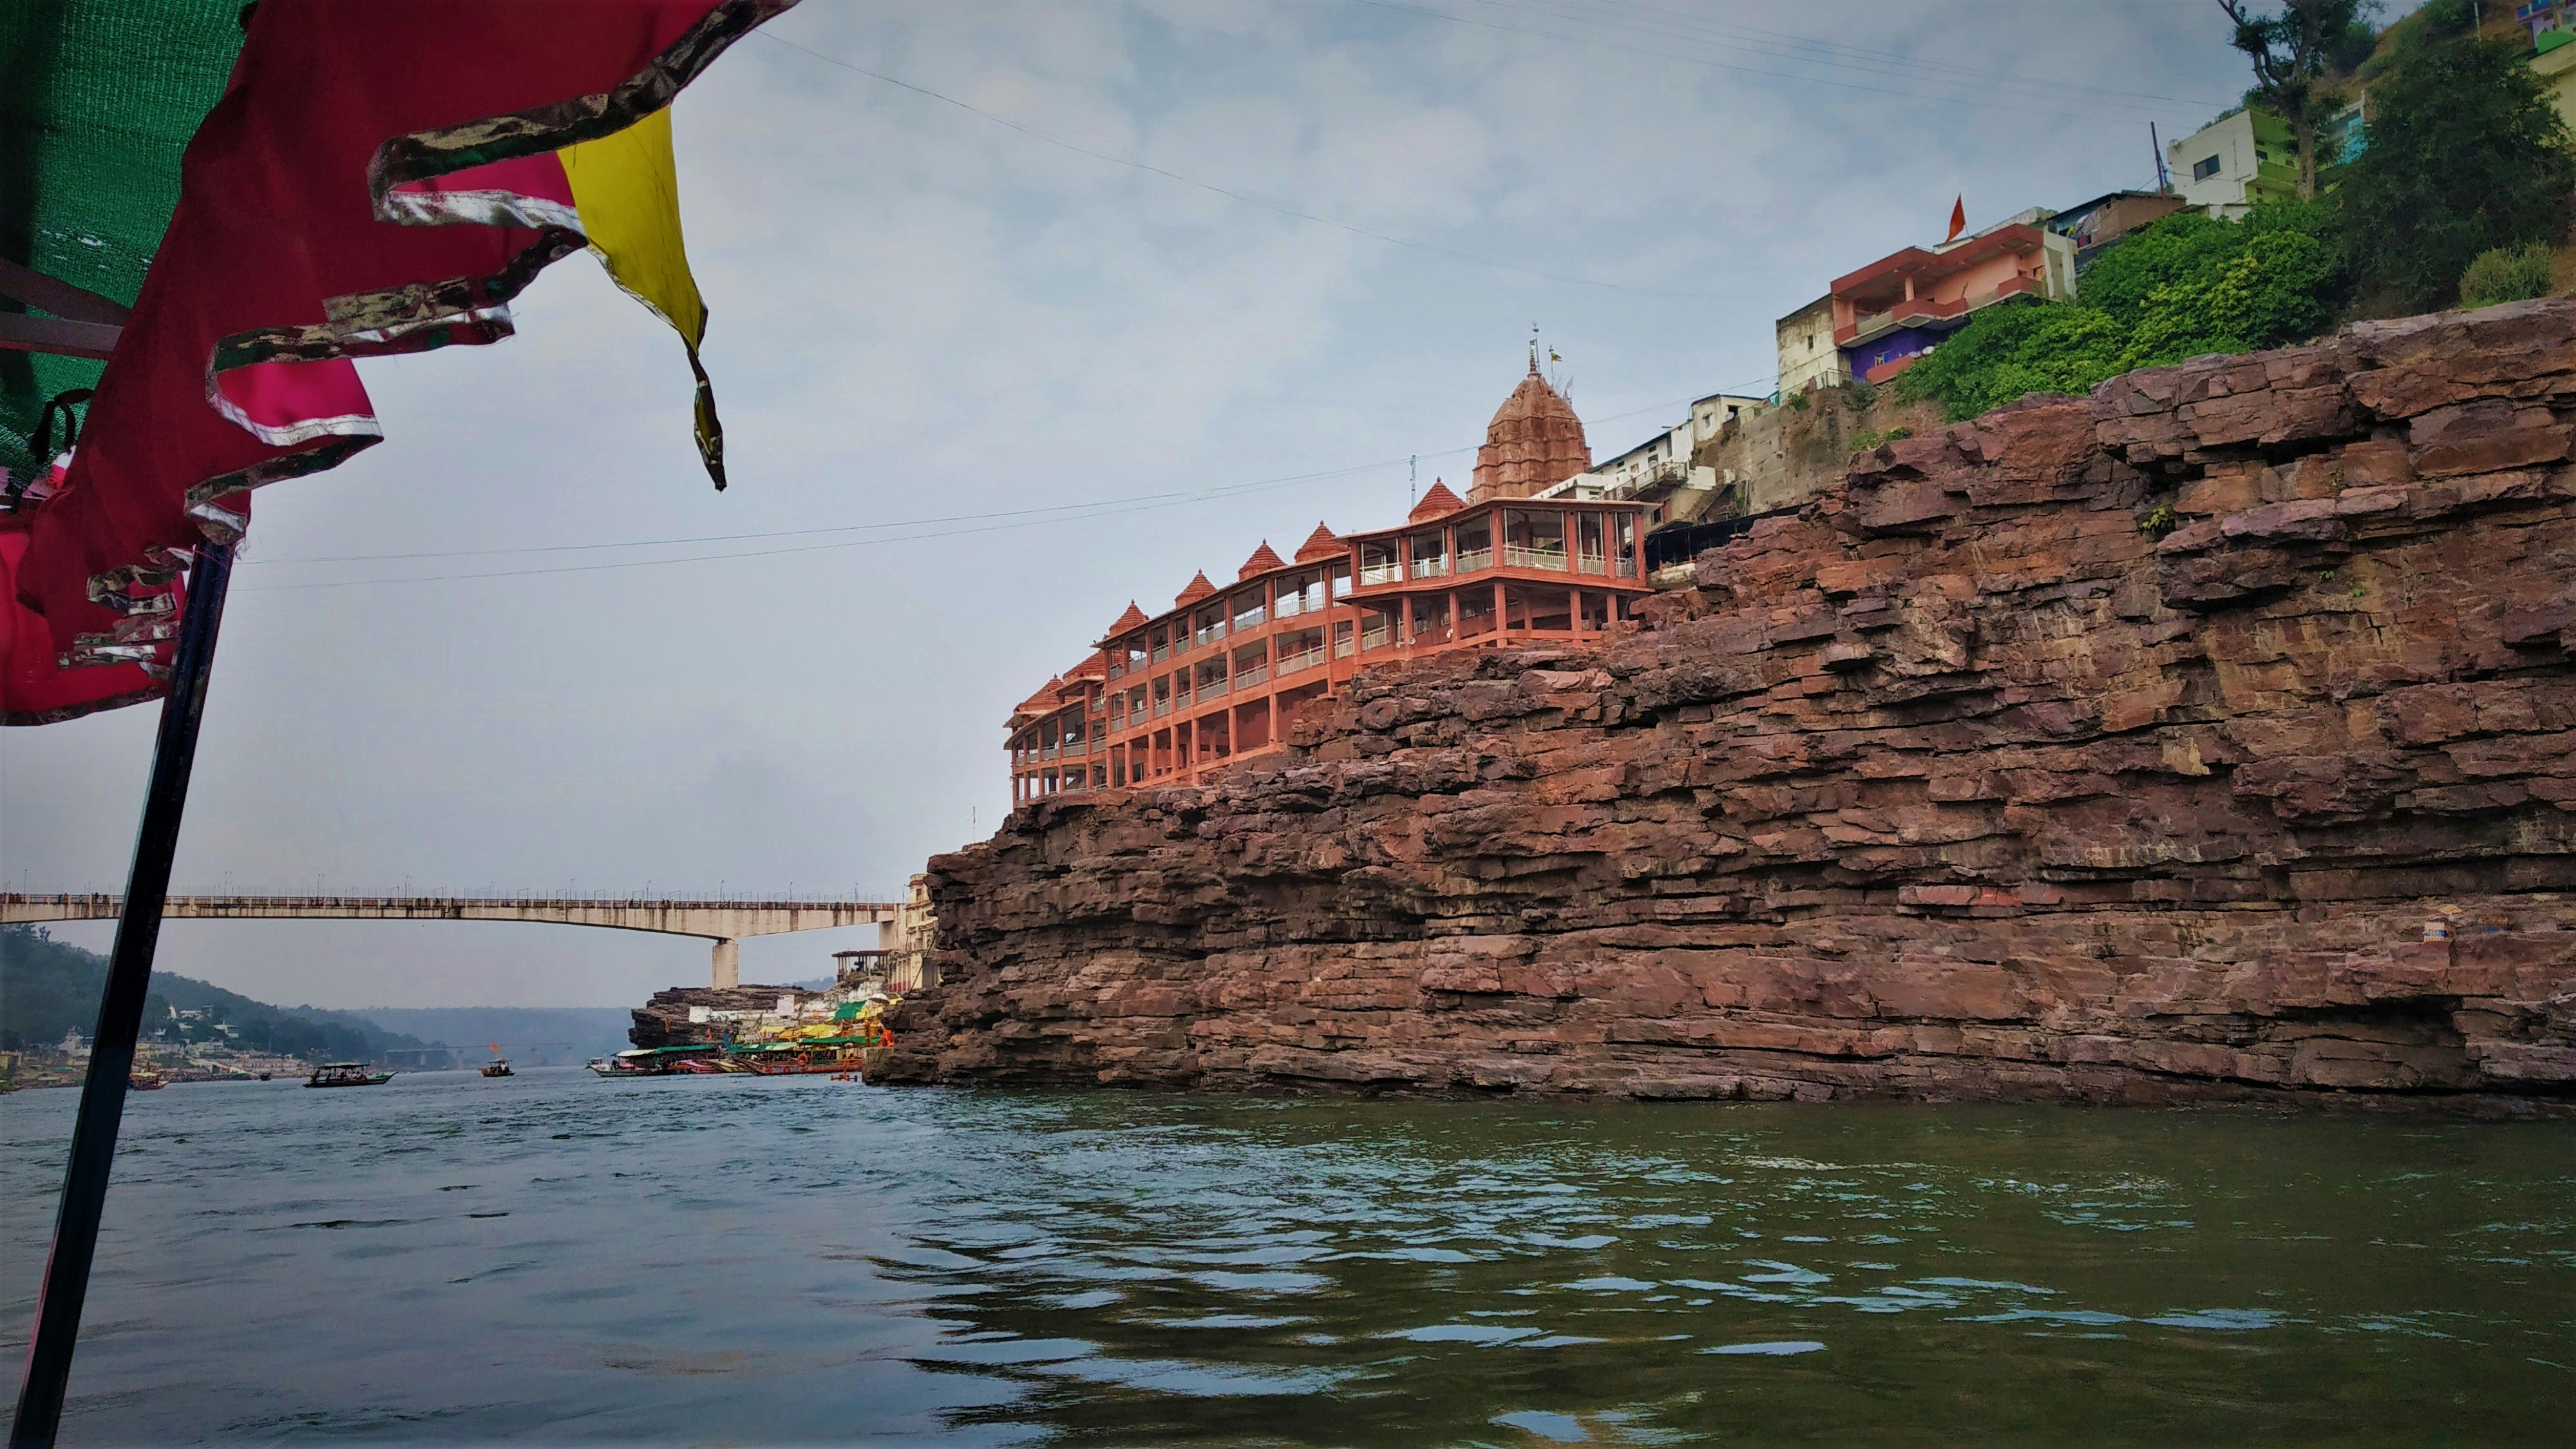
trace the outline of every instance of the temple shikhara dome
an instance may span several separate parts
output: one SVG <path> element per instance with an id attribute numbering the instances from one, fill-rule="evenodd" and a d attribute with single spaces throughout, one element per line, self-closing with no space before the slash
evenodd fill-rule
<path id="1" fill-rule="evenodd" d="M 1472 504 L 1499 498 L 1521 498 L 1591 469 L 1592 457 L 1582 424 L 1569 402 L 1540 373 L 1533 350 L 1527 374 L 1492 417 L 1486 441 L 1479 450 L 1467 501 Z"/>

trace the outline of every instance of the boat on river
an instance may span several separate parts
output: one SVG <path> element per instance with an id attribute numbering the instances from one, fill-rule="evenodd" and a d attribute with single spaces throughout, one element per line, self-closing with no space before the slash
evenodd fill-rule
<path id="1" fill-rule="evenodd" d="M 515 1076 L 508 1059 L 496 1059 L 478 1069 L 484 1078 L 498 1078 Z"/>
<path id="2" fill-rule="evenodd" d="M 394 1074 L 390 1072 L 370 1072 L 362 1063 L 334 1063 L 324 1065 L 313 1072 L 305 1085 L 312 1088 L 369 1086 L 380 1085 L 390 1080 Z"/>

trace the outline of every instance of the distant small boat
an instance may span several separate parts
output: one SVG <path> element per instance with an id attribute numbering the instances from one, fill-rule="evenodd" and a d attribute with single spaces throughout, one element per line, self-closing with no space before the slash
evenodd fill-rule
<path id="1" fill-rule="evenodd" d="M 390 1080 L 394 1074 L 390 1072 L 369 1072 L 362 1063 L 335 1063 L 322 1066 L 313 1073 L 305 1085 L 309 1087 L 347 1087 L 380 1085 Z"/>
<path id="2" fill-rule="evenodd" d="M 147 1091 L 158 1090 L 168 1085 L 167 1079 L 157 1073 L 146 1070 L 139 1070 L 131 1073 L 129 1077 L 129 1086 L 134 1090 Z"/>
<path id="3" fill-rule="evenodd" d="M 481 1076 L 488 1078 L 512 1077 L 514 1073 L 507 1059 L 497 1059 L 479 1068 Z"/>

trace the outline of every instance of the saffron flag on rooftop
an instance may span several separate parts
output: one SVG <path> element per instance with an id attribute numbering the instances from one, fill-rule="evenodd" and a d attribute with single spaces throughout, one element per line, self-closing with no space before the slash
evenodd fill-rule
<path id="1" fill-rule="evenodd" d="M 41 723 L 157 696 L 179 616 L 176 580 L 195 544 L 239 536 L 257 486 L 334 466 L 382 436 L 352 360 L 508 337 L 511 301 L 545 265 L 589 247 L 620 284 L 679 331 L 697 383 L 696 438 L 708 473 L 723 487 L 721 433 L 698 350 L 707 320 L 682 244 L 667 106 L 728 45 L 796 0 L 369 0 L 259 0 L 226 88 L 183 154 L 177 207 L 101 378 L 69 465 L 21 490 L 0 518 L 0 723 Z"/>

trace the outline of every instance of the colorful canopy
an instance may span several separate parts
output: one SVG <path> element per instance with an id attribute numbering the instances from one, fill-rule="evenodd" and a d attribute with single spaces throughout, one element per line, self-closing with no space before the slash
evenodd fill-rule
<path id="1" fill-rule="evenodd" d="M 0 514 L 0 570 L 0 718 L 27 723 L 133 701 L 166 640 L 177 605 L 168 584 L 197 542 L 234 537 L 248 523 L 248 491 L 278 479 L 333 466 L 381 436 L 352 359 L 507 337 L 510 300 L 546 265 L 587 245 L 601 253 L 618 281 L 681 331 L 693 368 L 706 317 L 681 246 L 666 106 L 727 45 L 795 0 L 599 0 L 570 9 L 511 0 L 412 0 L 403 4 L 260 0 L 225 90 L 185 150 L 177 204 L 98 389 L 60 489 Z M 722 487 L 720 434 L 701 368 L 697 424 L 702 457 Z"/>

